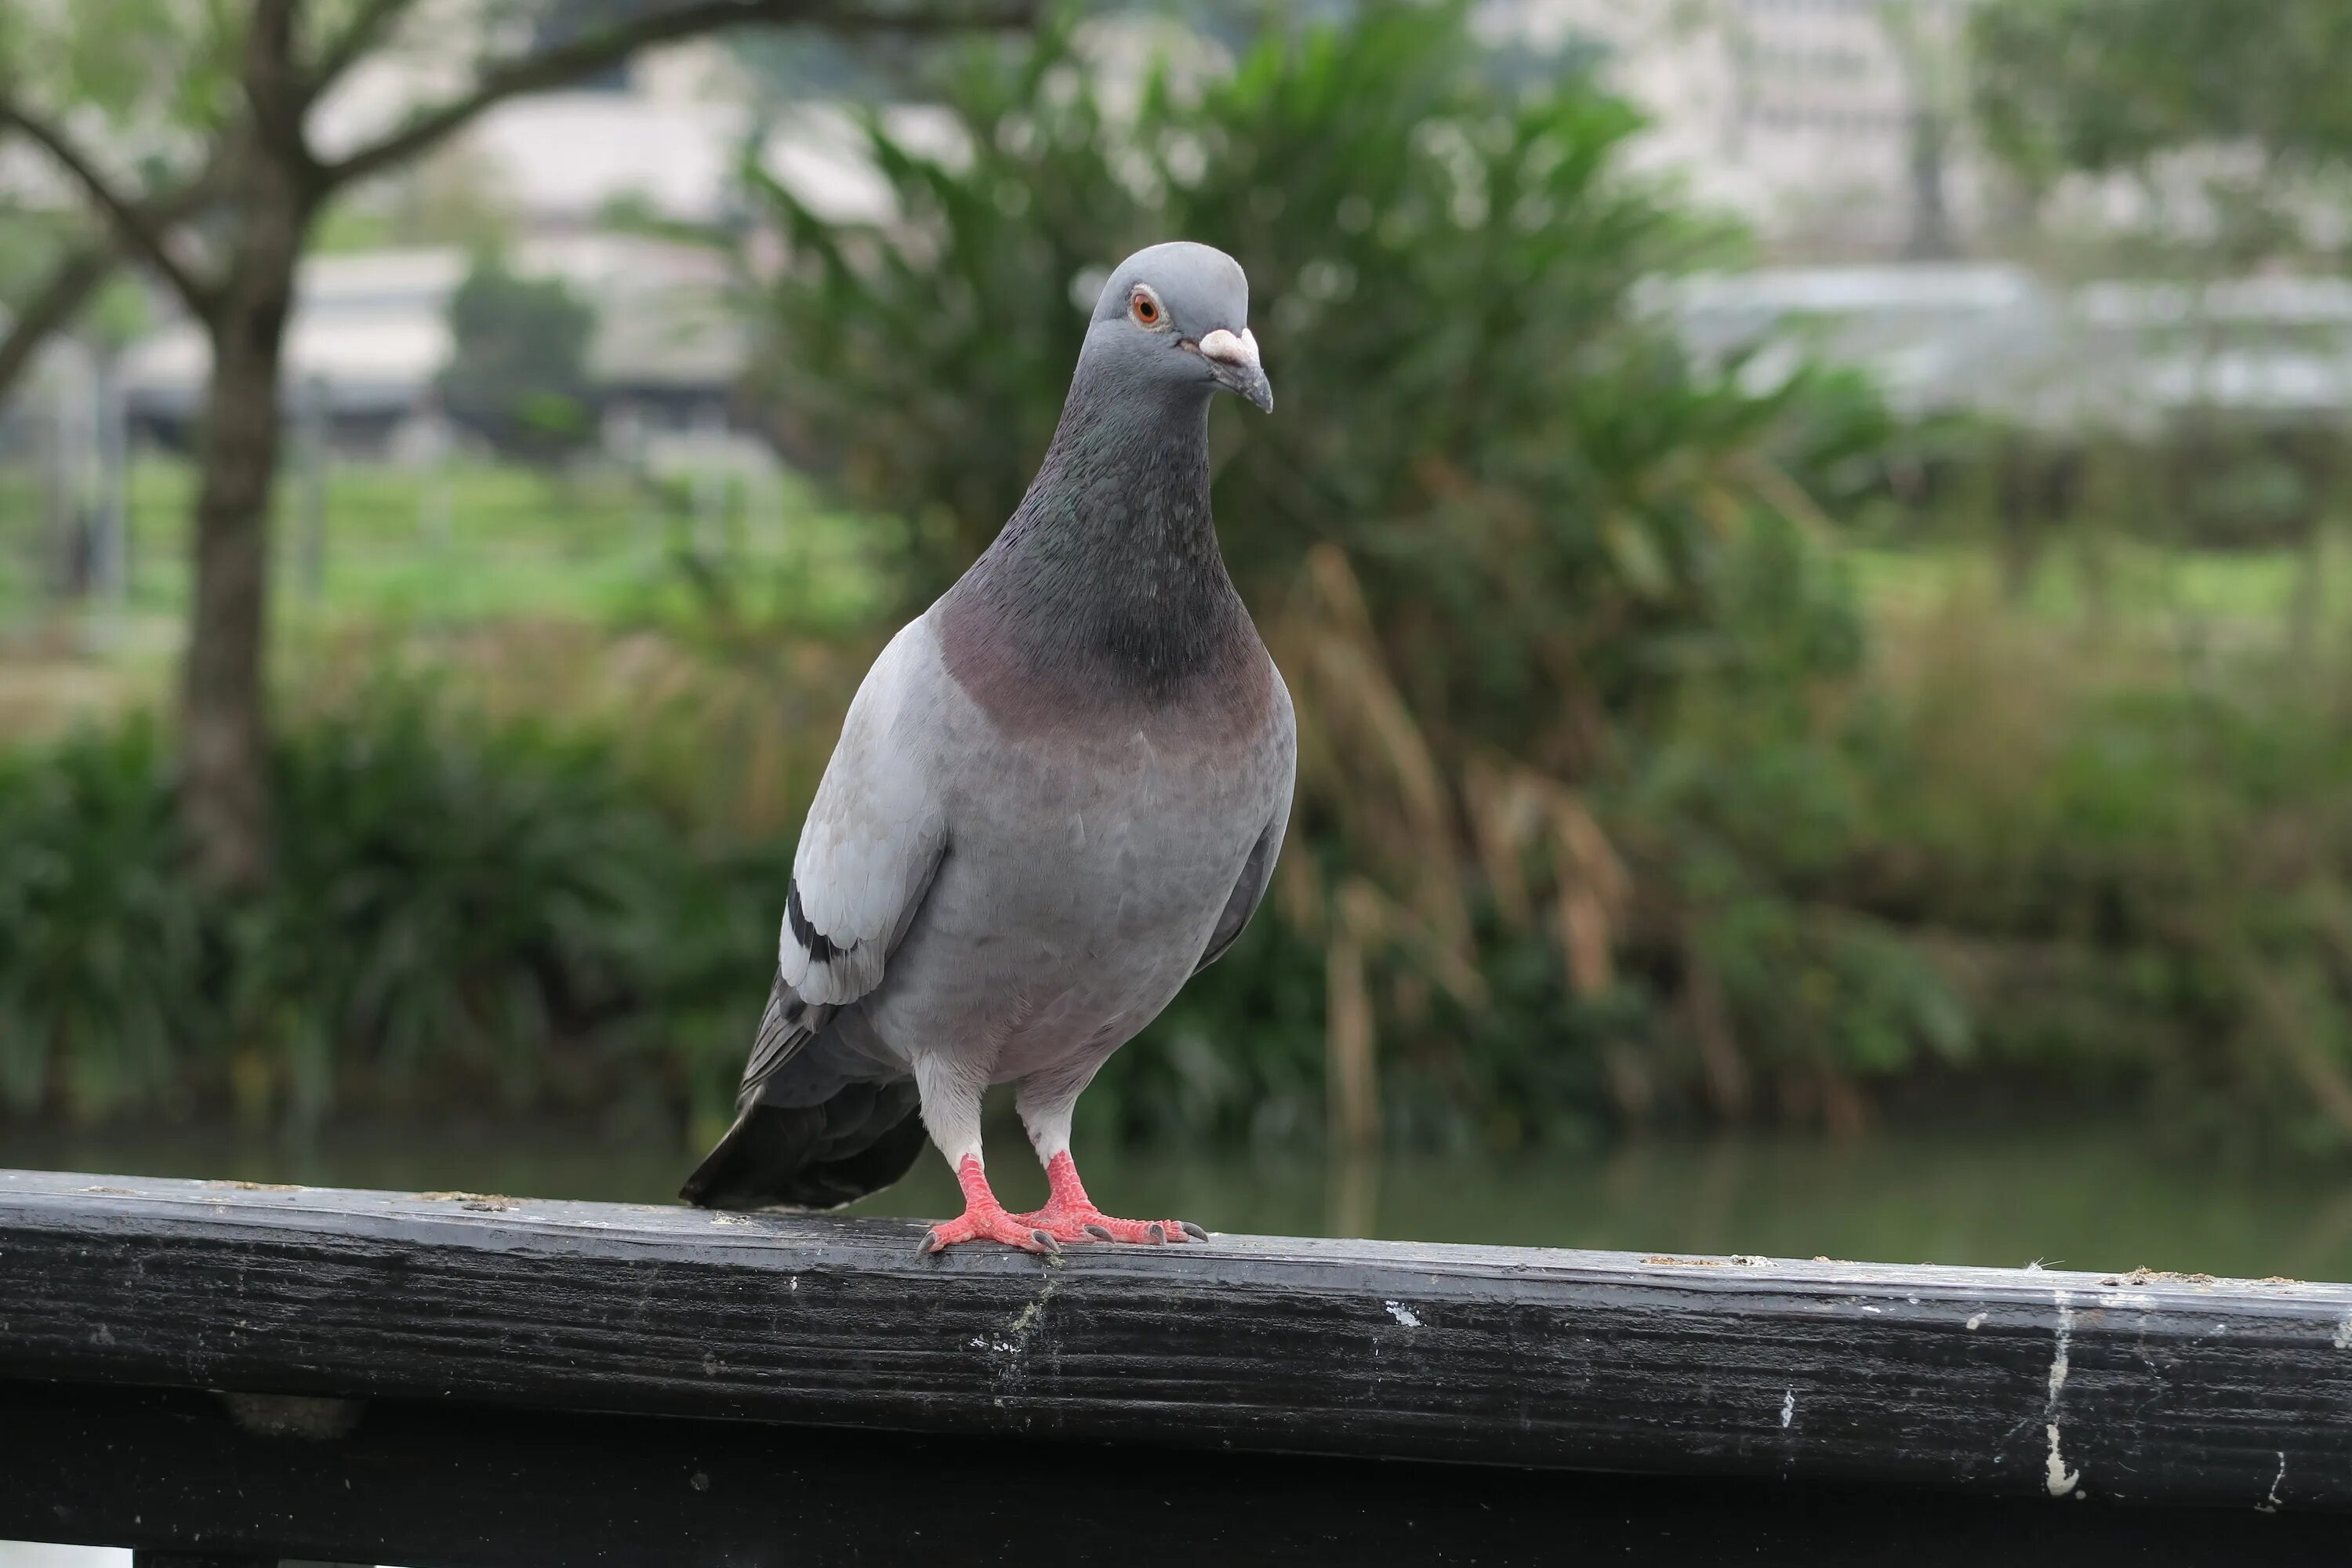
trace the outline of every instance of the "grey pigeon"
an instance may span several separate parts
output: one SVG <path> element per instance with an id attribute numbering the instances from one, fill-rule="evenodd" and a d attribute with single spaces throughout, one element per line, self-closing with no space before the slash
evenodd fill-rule
<path id="1" fill-rule="evenodd" d="M 1102 1064 L 1236 940 L 1265 894 L 1284 836 L 1295 776 L 1296 731 L 1290 697 L 1226 572 L 1211 521 L 1207 410 L 1220 388 L 1270 411 L 1272 396 L 1247 321 L 1247 279 L 1231 257 L 1199 244 L 1165 243 L 1132 255 L 1101 289 L 1056 431 L 1025 498 L 987 552 L 879 656 L 853 702 L 799 842 L 780 941 L 779 968 L 741 1083 L 735 1123 L 684 1185 L 688 1201 L 711 1207 L 833 1207 L 892 1184 L 912 1167 L 927 1130 L 958 1175 L 967 1211 L 928 1233 L 925 1251 L 982 1238 L 1037 1251 L 1084 1239 L 1171 1243 L 1205 1234 L 1184 1222 L 1114 1220 L 1088 1201 L 1068 1151 L 1073 1105 Z M 1033 1214 L 1008 1215 L 984 1176 L 980 1108 L 987 1087 L 1007 1082 L 1050 1183 L 1050 1201 Z"/>

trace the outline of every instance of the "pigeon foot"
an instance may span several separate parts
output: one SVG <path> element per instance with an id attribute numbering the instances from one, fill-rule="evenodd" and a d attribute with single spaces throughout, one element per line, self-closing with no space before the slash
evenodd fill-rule
<path id="1" fill-rule="evenodd" d="M 928 1256 L 956 1245 L 982 1240 L 993 1241 L 1036 1254 L 1060 1251 L 1057 1238 L 1044 1228 L 1031 1225 L 1025 1217 L 1008 1215 L 992 1194 L 977 1156 L 966 1155 L 958 1167 L 958 1179 L 966 1201 L 966 1211 L 957 1218 L 930 1227 L 919 1249 L 919 1255 Z"/>
<path id="2" fill-rule="evenodd" d="M 1125 1220 L 1107 1215 L 1089 1200 L 1079 1180 L 1071 1156 L 1065 1151 L 1055 1154 L 1047 1165 L 1050 1195 L 1047 1204 L 1036 1211 L 1008 1216 L 1014 1224 L 1030 1227 L 1060 1242 L 1082 1243 L 1094 1241 L 1147 1245 L 1182 1244 L 1189 1240 L 1206 1241 L 1208 1233 L 1195 1223 L 1174 1220 Z"/>
<path id="3" fill-rule="evenodd" d="M 1012 1217 L 1018 1223 L 1032 1226 L 1061 1242 L 1112 1242 L 1148 1245 L 1181 1244 L 1189 1240 L 1207 1240 L 1207 1231 L 1194 1223 L 1172 1220 L 1139 1221 L 1117 1218 L 1090 1206 L 1076 1211 L 1055 1211 L 1051 1206 Z"/>

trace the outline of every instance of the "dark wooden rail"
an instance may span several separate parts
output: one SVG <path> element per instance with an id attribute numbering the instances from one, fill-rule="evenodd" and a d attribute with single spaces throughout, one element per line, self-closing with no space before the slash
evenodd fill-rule
<path id="1" fill-rule="evenodd" d="M 1219 1237 L 1204 1247 L 916 1256 L 916 1225 L 432 1194 L 410 1195 L 0 1171 L 0 1535 L 253 1555 L 476 1563 L 1092 1561 L 1561 1561 L 1563 1551 L 1731 1552 L 1747 1562 L 1971 1561 L 2027 1537 L 2155 1561 L 2246 1551 L 2267 1562 L 2342 1559 L 2351 1538 L 2352 1458 L 2352 1286 Z"/>

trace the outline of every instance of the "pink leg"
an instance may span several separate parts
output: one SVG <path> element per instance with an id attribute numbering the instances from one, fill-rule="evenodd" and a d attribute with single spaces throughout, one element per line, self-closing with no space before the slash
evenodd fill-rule
<path id="1" fill-rule="evenodd" d="M 956 1219 L 931 1227 L 919 1251 L 927 1255 L 954 1245 L 978 1240 L 992 1240 L 1028 1251 L 1042 1253 L 1059 1250 L 1055 1238 L 1045 1229 L 1032 1225 L 1025 1216 L 1008 1215 L 993 1194 L 978 1156 L 968 1154 L 959 1163 L 957 1175 L 967 1205 L 963 1214 Z"/>
<path id="2" fill-rule="evenodd" d="M 1055 1154 L 1046 1166 L 1050 1195 L 1046 1205 L 1032 1213 L 1010 1216 L 1013 1224 L 1030 1226 L 1059 1241 L 1113 1241 L 1153 1245 L 1207 1239 L 1207 1233 L 1200 1226 L 1180 1221 L 1137 1221 L 1119 1219 L 1103 1214 L 1087 1197 L 1070 1154 L 1066 1151 Z"/>

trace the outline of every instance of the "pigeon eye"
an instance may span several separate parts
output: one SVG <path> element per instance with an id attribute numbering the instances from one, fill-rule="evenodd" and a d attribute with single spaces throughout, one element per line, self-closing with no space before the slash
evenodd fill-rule
<path id="1" fill-rule="evenodd" d="M 1160 323 L 1164 311 L 1157 300 L 1149 290 L 1139 289 L 1132 294 L 1130 301 L 1130 313 L 1137 322 L 1147 327 L 1155 327 Z"/>

